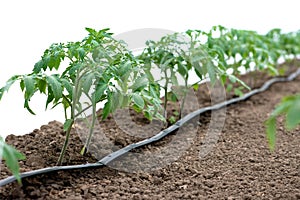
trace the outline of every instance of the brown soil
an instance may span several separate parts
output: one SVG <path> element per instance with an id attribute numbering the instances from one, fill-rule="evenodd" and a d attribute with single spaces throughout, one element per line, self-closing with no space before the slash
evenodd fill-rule
<path id="1" fill-rule="evenodd" d="M 300 92 L 300 77 L 294 81 L 287 83 L 276 83 L 266 92 L 253 96 L 249 100 L 230 106 L 223 110 L 202 115 L 197 121 L 156 143 L 136 150 L 109 164 L 109 167 L 56 172 L 22 180 L 23 186 L 13 183 L 0 188 L 0 199 L 300 199 L 300 151 L 299 147 L 300 141 L 299 127 L 292 131 L 285 131 L 283 118 L 279 118 L 276 149 L 273 153 L 269 151 L 265 136 L 265 128 L 263 124 L 274 107 L 283 96 Z M 83 145 L 78 135 L 84 138 L 79 125 L 73 132 L 64 163 L 66 165 L 94 162 L 111 152 L 132 143 L 151 136 L 161 129 L 158 121 L 149 126 L 142 128 L 149 123 L 137 115 L 130 115 L 135 122 L 141 125 L 139 133 L 129 132 L 138 129 L 130 124 L 117 124 L 112 117 L 101 123 L 101 131 L 96 132 L 90 149 L 92 153 L 83 158 L 79 153 Z M 15 147 L 26 155 L 26 160 L 20 162 L 22 172 L 55 165 L 64 139 L 64 133 L 59 122 L 53 121 L 30 133 L 22 136 L 11 135 L 6 138 L 7 142 Z M 252 88 L 258 87 L 271 77 L 266 74 L 260 73 L 253 78 L 247 75 L 242 77 Z M 202 86 L 198 94 L 199 106 L 210 105 L 209 91 Z M 225 116 L 220 111 L 227 113 L 224 127 L 209 127 L 212 115 L 216 114 L 220 119 Z M 0 180 L 11 174 L 2 162 L 0 166 Z M 213 133 L 217 133 L 218 138 L 212 138 L 207 135 L 209 130 Z M 213 147 L 204 157 L 205 147 Z M 169 105 L 169 113 L 173 112 L 174 105 Z M 217 128 L 222 128 L 220 133 Z"/>

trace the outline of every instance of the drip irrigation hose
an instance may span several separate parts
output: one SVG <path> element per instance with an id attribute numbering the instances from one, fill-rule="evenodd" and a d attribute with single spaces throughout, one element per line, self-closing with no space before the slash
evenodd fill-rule
<path id="1" fill-rule="evenodd" d="M 266 91 L 272 84 L 280 82 L 288 82 L 293 80 L 300 75 L 300 68 L 297 71 L 289 75 L 288 77 L 274 78 L 265 82 L 262 87 L 253 90 L 247 93 L 240 97 L 230 99 L 230 100 L 211 106 L 202 108 L 191 113 L 185 116 L 171 126 L 152 137 L 141 141 L 136 143 L 131 144 L 125 147 L 106 156 L 97 162 L 95 163 L 82 164 L 78 165 L 60 166 L 49 167 L 31 171 L 22 173 L 20 175 L 21 178 L 31 177 L 36 175 L 48 173 L 63 170 L 70 170 L 88 168 L 102 167 L 106 166 L 110 162 L 134 149 L 153 143 L 161 139 L 177 130 L 186 123 L 190 121 L 197 116 L 208 111 L 217 110 L 224 107 L 238 102 L 243 101 L 256 94 Z M 7 178 L 0 180 L 0 187 L 10 183 L 16 181 L 16 177 L 12 176 L 7 177 Z"/>

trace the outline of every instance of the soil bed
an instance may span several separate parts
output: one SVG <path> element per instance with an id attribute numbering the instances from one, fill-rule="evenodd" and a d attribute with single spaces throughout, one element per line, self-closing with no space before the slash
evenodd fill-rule
<path id="1" fill-rule="evenodd" d="M 215 144 L 207 138 L 212 113 L 201 115 L 197 122 L 158 142 L 139 149 L 111 163 L 110 167 L 56 172 L 23 179 L 23 186 L 13 183 L 0 188 L 0 199 L 300 199 L 300 140 L 299 127 L 292 131 L 287 131 L 283 128 L 284 124 L 283 119 L 279 117 L 276 149 L 273 153 L 269 151 L 265 136 L 265 128 L 263 123 L 276 105 L 284 96 L 300 92 L 300 77 L 294 81 L 286 83 L 276 83 L 268 91 L 254 96 L 246 101 L 230 106 L 223 110 L 226 114 L 226 119 Z M 26 155 L 26 160 L 20 162 L 22 172 L 55 165 L 64 139 L 64 135 L 61 123 L 54 121 L 23 136 L 9 135 L 6 140 Z M 73 132 L 64 165 L 93 162 L 109 153 L 134 142 L 144 139 L 135 135 L 127 135 L 121 130 L 112 118 L 101 124 L 102 130 L 105 134 L 107 141 L 103 139 L 101 135 L 96 133 L 91 149 L 102 149 L 83 158 L 79 153 L 82 147 L 82 143 L 79 137 L 81 131 Z M 257 87 L 270 78 L 265 74 L 258 74 L 255 79 L 246 76 L 242 77 L 252 88 Z M 209 105 L 208 91 L 202 88 L 201 94 L 198 98 L 200 106 Z M 0 180 L 11 175 L 3 163 L 0 166 Z M 213 147 L 206 156 L 201 158 L 203 147 L 211 142 Z M 134 114 L 133 119 L 141 124 L 148 124 Z M 147 137 L 156 133 L 142 129 Z M 161 157 L 152 157 L 152 155 L 165 155 Z M 289 66 L 295 66 L 294 62 Z M 169 112 L 173 112 L 171 107 Z"/>

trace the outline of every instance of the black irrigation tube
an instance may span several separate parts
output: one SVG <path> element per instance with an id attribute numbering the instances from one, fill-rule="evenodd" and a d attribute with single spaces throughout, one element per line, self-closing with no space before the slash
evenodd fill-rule
<path id="1" fill-rule="evenodd" d="M 274 78 L 265 82 L 261 88 L 253 90 L 245 94 L 241 97 L 234 98 L 224 102 L 211 106 L 202 108 L 191 113 L 187 115 L 178 121 L 173 125 L 162 131 L 156 135 L 152 137 L 136 143 L 131 144 L 125 147 L 106 156 L 97 162 L 95 163 L 91 163 L 78 165 L 62 166 L 57 166 L 40 169 L 22 173 L 21 172 L 20 177 L 23 178 L 30 177 L 51 172 L 62 170 L 70 170 L 87 168 L 102 167 L 106 165 L 110 162 L 136 148 L 144 146 L 155 142 L 163 138 L 173 132 L 177 130 L 183 125 L 202 113 L 209 111 L 217 110 L 224 107 L 238 102 L 243 101 L 254 95 L 265 91 L 273 84 L 279 82 L 286 82 L 294 80 L 298 76 L 300 75 L 300 68 L 297 71 L 289 75 L 288 77 Z M 16 177 L 12 176 L 7 177 L 7 178 L 0 180 L 0 187 L 10 183 L 16 181 Z"/>

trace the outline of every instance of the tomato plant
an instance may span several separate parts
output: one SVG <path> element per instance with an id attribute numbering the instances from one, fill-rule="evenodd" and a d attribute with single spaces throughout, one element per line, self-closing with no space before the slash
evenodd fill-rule
<path id="1" fill-rule="evenodd" d="M 209 55 L 207 47 L 200 43 L 199 32 L 190 30 L 183 33 L 176 33 L 162 37 L 159 41 L 147 41 L 147 45 L 143 52 L 139 57 L 145 63 L 145 72 L 148 76 L 149 80 L 155 80 L 150 70 L 156 67 L 160 70 L 161 74 L 160 78 L 157 82 L 158 88 L 162 89 L 164 98 L 163 106 L 164 108 L 164 116 L 167 120 L 167 103 L 169 100 L 176 101 L 181 101 L 179 117 L 181 117 L 183 108 L 185 104 L 185 100 L 188 90 L 202 81 L 208 78 L 213 85 L 217 78 L 222 76 L 223 80 L 227 75 L 223 66 L 219 65 L 214 65 L 213 58 Z M 198 75 L 199 79 L 194 84 L 188 85 L 189 75 L 192 70 Z M 180 85 L 178 80 L 180 77 L 183 81 L 183 85 Z M 232 74 L 231 78 L 235 78 Z"/>
<path id="2" fill-rule="evenodd" d="M 51 45 L 44 53 L 40 61 L 36 63 L 31 74 L 12 77 L 7 83 L 5 87 L 1 88 L 1 96 L 15 81 L 19 80 L 21 89 L 24 93 L 24 106 L 30 113 L 35 114 L 29 105 L 30 98 L 37 92 L 47 95 L 46 108 L 51 104 L 55 107 L 59 104 L 63 105 L 65 116 L 64 131 L 66 131 L 66 137 L 57 165 L 62 164 L 74 120 L 84 112 L 88 108 L 92 107 L 92 122 L 90 125 L 88 139 L 81 153 L 85 153 L 89 145 L 92 136 L 94 124 L 96 119 L 96 104 L 100 102 L 106 102 L 102 111 L 102 120 L 119 107 L 134 106 L 137 110 L 146 112 L 145 116 L 152 119 L 154 117 L 161 118 L 156 111 L 160 109 L 160 101 L 154 95 L 149 98 L 144 98 L 148 92 L 148 81 L 140 69 L 141 65 L 137 62 L 135 58 L 126 48 L 125 44 L 112 38 L 107 28 L 96 32 L 94 29 L 86 28 L 90 35 L 79 42 L 57 43 Z M 61 74 L 53 74 L 49 75 L 45 72 L 57 70 L 62 67 L 61 62 L 67 59 L 69 64 Z M 79 98 L 84 94 L 90 99 L 91 104 L 87 107 L 83 108 Z"/>
<path id="3" fill-rule="evenodd" d="M 24 107 L 32 114 L 36 114 L 30 107 L 30 101 L 33 95 L 39 92 L 47 96 L 45 107 L 62 105 L 65 117 L 64 128 L 66 136 L 57 164 L 61 165 L 65 154 L 73 124 L 77 118 L 85 114 L 85 110 L 92 109 L 91 120 L 86 122 L 88 126 L 88 137 L 80 154 L 87 152 L 94 130 L 95 123 L 98 117 L 96 105 L 101 102 L 104 106 L 100 114 L 103 121 L 109 114 L 115 112 L 117 108 L 131 107 L 137 112 L 142 112 L 148 120 L 157 119 L 165 121 L 168 117 L 166 112 L 168 100 L 179 101 L 181 105 L 179 112 L 174 112 L 169 121 L 175 123 L 175 117 L 181 117 L 183 108 L 185 104 L 185 98 L 189 89 L 198 87 L 199 82 L 208 79 L 213 85 L 219 78 L 224 85 L 227 78 L 233 83 L 237 82 L 241 85 L 235 88 L 232 83 L 228 85 L 227 90 L 232 90 L 238 95 L 242 95 L 242 87 L 250 88 L 235 76 L 245 71 L 267 69 L 273 74 L 277 74 L 276 66 L 280 58 L 289 59 L 297 57 L 300 53 L 300 32 L 282 33 L 280 29 L 274 29 L 263 35 L 254 31 L 246 30 L 228 29 L 222 26 L 214 26 L 210 31 L 206 32 L 199 30 L 189 30 L 183 33 L 177 33 L 164 36 L 158 41 L 147 41 L 145 50 L 139 55 L 135 56 L 127 48 L 125 43 L 114 39 L 108 29 L 96 30 L 87 27 L 88 36 L 81 41 L 62 43 L 55 43 L 45 50 L 40 60 L 34 66 L 31 74 L 15 75 L 9 79 L 4 87 L 0 88 L 0 101 L 4 93 L 18 80 L 24 96 Z M 286 125 L 288 129 L 293 128 L 300 122 L 299 114 L 299 94 L 284 99 L 267 121 L 267 135 L 272 149 L 274 147 L 275 135 L 275 120 L 278 115 L 286 113 Z M 17 160 L 25 157 L 7 144 L 1 138 L 0 143 L 4 149 L 2 156 L 13 173 L 18 177 Z M 192 84 L 188 83 L 192 70 L 196 73 L 199 79 Z M 161 74 L 156 81 L 152 72 L 153 68 L 158 68 Z M 87 98 L 88 102 L 81 102 L 82 97 Z M 161 90 L 165 100 L 161 102 Z M 179 78 L 183 79 L 183 84 L 179 84 Z"/>

